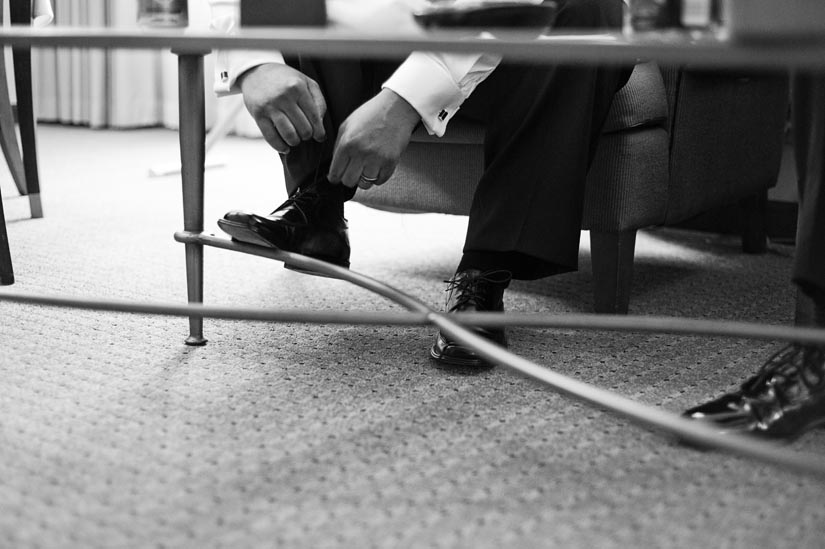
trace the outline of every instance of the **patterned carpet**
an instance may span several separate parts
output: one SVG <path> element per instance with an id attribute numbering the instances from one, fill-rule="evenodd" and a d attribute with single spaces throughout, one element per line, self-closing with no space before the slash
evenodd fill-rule
<path id="1" fill-rule="evenodd" d="M 697 452 L 498 368 L 472 375 L 435 368 L 426 355 L 435 332 L 429 327 L 330 326 L 206 320 L 207 347 L 185 347 L 186 319 L 58 309 L 0 302 L 0 547 L 821 547 L 825 533 L 824 482 L 718 452 Z M 15 197 L 7 175 L 0 174 L 17 283 L 5 291 L 185 303 L 183 249 L 171 237 L 182 225 L 179 181 L 175 176 L 147 177 L 149 168 L 176 160 L 176 133 L 164 130 L 105 131 L 43 126 L 39 138 L 45 219 L 28 220 L 26 200 Z M 753 372 L 778 344 L 713 338 L 518 328 L 509 331 L 512 350 L 561 373 L 667 410 L 677 411 L 731 387 Z M 648 230 L 639 236 L 631 313 L 790 324 L 793 294 L 789 281 L 791 248 L 774 244 L 765 256 L 743 256 L 732 238 L 672 230 Z M 388 214 L 353 205 L 349 209 L 354 269 L 388 282 L 434 306 L 444 304 L 443 280 L 453 272 L 460 252 L 466 218 Z M 206 263 L 206 304 L 323 310 L 399 310 L 396 306 L 343 282 L 300 275 L 264 259 L 209 248 Z M 229 137 L 214 149 L 214 159 L 227 164 L 207 171 L 207 229 L 229 208 L 270 209 L 283 198 L 278 162 L 262 142 Z M 587 240 L 584 234 L 580 272 L 530 283 L 515 283 L 505 297 L 508 310 L 588 313 L 592 307 Z M 793 448 L 825 454 L 825 433 L 818 431 L 793 444 Z"/>

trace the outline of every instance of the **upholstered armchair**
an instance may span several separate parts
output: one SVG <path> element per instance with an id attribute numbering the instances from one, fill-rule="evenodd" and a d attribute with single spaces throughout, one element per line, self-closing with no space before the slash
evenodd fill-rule
<path id="1" fill-rule="evenodd" d="M 765 245 L 764 217 L 759 215 L 768 188 L 774 185 L 778 174 L 788 102 L 787 75 L 779 74 L 712 73 L 678 67 L 659 68 L 654 62 L 637 64 L 628 83 L 615 97 L 587 178 L 582 229 L 590 230 L 595 311 L 607 313 L 627 313 L 633 269 L 636 230 L 646 227 L 675 224 L 717 206 L 741 202 L 750 204 L 749 226 L 743 232 L 744 251 L 760 251 Z M 354 200 L 379 209 L 402 212 L 435 212 L 466 215 L 482 166 L 483 127 L 454 121 L 443 138 L 434 138 L 417 131 L 394 176 L 386 185 L 357 194 Z"/>

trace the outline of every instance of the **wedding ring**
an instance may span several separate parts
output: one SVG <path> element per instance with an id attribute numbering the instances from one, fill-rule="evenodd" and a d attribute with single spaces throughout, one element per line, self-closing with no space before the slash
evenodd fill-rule
<path id="1" fill-rule="evenodd" d="M 378 180 L 377 176 L 372 178 L 368 177 L 363 174 L 361 174 L 359 179 L 367 183 L 374 183 Z"/>

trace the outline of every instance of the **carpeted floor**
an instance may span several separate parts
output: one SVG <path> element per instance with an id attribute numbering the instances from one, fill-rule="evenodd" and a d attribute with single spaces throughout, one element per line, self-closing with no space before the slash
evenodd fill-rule
<path id="1" fill-rule="evenodd" d="M 207 347 L 185 347 L 186 319 L 57 309 L 0 303 L 0 547 L 821 547 L 825 529 L 823 482 L 729 455 L 692 450 L 498 368 L 471 375 L 436 368 L 427 358 L 432 328 L 290 325 L 206 320 Z M 45 219 L 28 220 L 26 200 L 15 197 L 7 173 L 0 174 L 17 283 L 5 291 L 185 303 L 183 247 L 171 238 L 182 225 L 179 180 L 174 176 L 148 178 L 147 169 L 175 162 L 177 134 L 165 130 L 105 131 L 43 125 L 38 133 Z M 512 350 L 556 371 L 674 412 L 736 385 L 779 345 L 722 339 L 513 328 Z M 766 256 L 744 256 L 735 239 L 669 230 L 652 230 L 639 235 L 631 313 L 790 324 L 793 292 L 788 282 L 792 248 L 774 245 Z M 354 270 L 382 279 L 438 307 L 444 303 L 443 280 L 452 273 L 461 249 L 465 218 L 387 214 L 352 205 L 349 209 Z M 209 304 L 329 310 L 398 309 L 394 305 L 345 283 L 300 275 L 264 259 L 207 248 L 205 301 Z M 264 143 L 229 137 L 212 151 L 226 166 L 207 170 L 207 223 L 217 233 L 214 220 L 232 207 L 268 211 L 283 198 L 279 165 Z M 579 273 L 513 286 L 505 298 L 510 311 L 591 311 L 586 234 Z M 825 454 L 825 433 L 816 431 L 792 447 Z"/>

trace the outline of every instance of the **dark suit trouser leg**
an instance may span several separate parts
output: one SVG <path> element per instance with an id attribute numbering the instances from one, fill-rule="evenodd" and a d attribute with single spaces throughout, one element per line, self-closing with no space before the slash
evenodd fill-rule
<path id="1" fill-rule="evenodd" d="M 600 132 L 614 95 L 626 82 L 632 69 L 626 67 L 526 65 L 502 63 L 474 92 L 459 112 L 486 123 L 485 169 L 473 200 L 464 252 L 502 252 L 517 259 L 510 265 L 501 265 L 512 270 L 515 278 L 531 279 L 576 269 L 577 263 L 585 180 Z M 572 0 L 560 12 L 556 27 L 591 28 L 617 27 L 621 25 L 622 5 L 619 1 Z"/>
<path id="2" fill-rule="evenodd" d="M 800 291 L 797 302 L 797 322 L 801 324 L 814 324 L 825 327 L 825 74 L 797 75 L 794 80 L 793 93 L 794 132 L 799 191 L 799 216 L 793 270 L 793 279 Z"/>
<path id="3" fill-rule="evenodd" d="M 327 111 L 324 121 L 327 137 L 326 142 L 320 143 L 310 140 L 292 148 L 289 153 L 281 156 L 285 174 L 288 193 L 298 186 L 309 183 L 318 176 L 322 177 L 327 174 L 331 161 L 338 128 L 351 113 L 375 94 L 397 64 L 355 60 L 321 59 L 303 56 L 293 58 L 287 58 L 287 63 L 311 78 L 319 84 L 327 104 Z M 339 185 L 342 189 L 345 199 L 350 199 L 356 190 Z"/>

